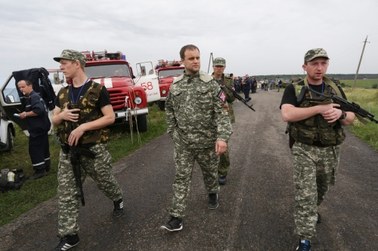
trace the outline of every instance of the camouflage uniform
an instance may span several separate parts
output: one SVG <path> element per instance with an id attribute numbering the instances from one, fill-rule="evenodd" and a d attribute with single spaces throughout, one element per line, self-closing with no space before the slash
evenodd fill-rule
<path id="1" fill-rule="evenodd" d="M 235 123 L 235 117 L 233 109 L 232 104 L 235 99 L 235 98 L 231 90 L 229 89 L 233 89 L 233 79 L 229 77 L 227 77 L 223 74 L 222 78 L 218 80 L 216 78 L 216 80 L 221 87 L 225 85 L 228 88 L 222 88 L 222 89 L 226 95 L 227 106 L 228 108 L 228 113 L 230 117 L 231 123 Z M 218 174 L 220 177 L 223 176 L 227 176 L 228 173 L 230 168 L 230 159 L 229 155 L 230 149 L 230 145 L 228 145 L 228 149 L 227 150 L 224 154 L 220 155 L 220 157 L 218 169 Z"/>
<path id="2" fill-rule="evenodd" d="M 62 150 L 59 157 L 58 174 L 58 206 L 59 210 L 58 217 L 58 232 L 60 236 L 72 235 L 78 233 L 79 229 L 78 220 L 80 204 L 79 191 L 76 184 L 70 159 L 70 153 L 66 154 Z M 112 173 L 111 156 L 106 148 L 106 144 L 99 143 L 101 144 L 96 144 L 89 148 L 95 155 L 95 159 L 81 155 L 81 169 L 82 181 L 83 183 L 87 175 L 91 177 L 97 185 L 100 190 L 112 201 L 116 201 L 122 198 L 122 193 L 119 186 Z"/>
<path id="3" fill-rule="evenodd" d="M 81 177 L 83 183 L 87 174 L 93 179 L 101 191 L 114 202 L 122 199 L 122 192 L 112 172 L 111 158 L 110 154 L 106 148 L 106 144 L 108 137 L 108 129 L 103 128 L 97 130 L 89 131 L 84 133 L 80 140 L 80 147 L 88 148 L 96 157 L 92 158 L 81 154 L 80 158 Z M 79 190 L 76 183 L 72 165 L 70 159 L 71 155 L 71 151 L 67 152 L 62 149 L 60 153 L 58 171 L 58 202 L 59 206 L 58 221 L 58 232 L 61 237 L 75 234 L 79 231 L 78 218 L 80 205 Z M 102 86 L 92 81 L 85 84 L 90 86 L 76 105 L 80 110 L 80 115 L 78 124 L 80 124 L 95 120 L 102 116 L 101 110 L 97 104 L 100 94 Z M 64 121 L 56 127 L 56 131 L 62 145 L 67 146 L 67 140 L 70 132 L 78 125 L 72 122 Z M 69 94 L 69 87 L 62 88 L 58 94 L 59 106 L 62 110 L 71 105 Z"/>
<path id="4" fill-rule="evenodd" d="M 208 193 L 217 193 L 219 189 L 217 170 L 218 168 L 218 158 L 215 152 L 215 144 L 216 140 L 222 140 L 227 142 L 231 134 L 231 125 L 229 117 L 224 107 L 225 95 L 218 84 L 209 75 L 202 73 L 198 73 L 193 76 L 184 74 L 175 80 L 171 87 L 166 103 L 166 115 L 168 127 L 167 131 L 172 137 L 174 144 L 174 157 L 176 169 L 176 173 L 173 185 L 173 192 L 174 194 L 170 211 L 171 216 L 182 218 L 185 210 L 190 189 L 191 177 L 194 164 L 196 160 L 202 170 L 205 186 Z"/>
<path id="5" fill-rule="evenodd" d="M 312 117 L 296 122 L 289 123 L 289 134 L 295 141 L 291 150 L 292 152 L 294 165 L 293 176 L 295 188 L 295 200 L 294 217 L 296 226 L 295 233 L 302 239 L 310 240 L 316 235 L 316 228 L 318 207 L 322 202 L 326 193 L 331 185 L 335 185 L 335 179 L 340 157 L 340 144 L 345 140 L 345 136 L 340 120 L 330 124 L 319 114 Z M 332 102 L 321 97 L 314 96 L 311 92 L 307 91 L 304 96 L 298 107 L 309 107 L 324 102 Z M 324 90 L 324 95 L 330 96 L 330 93 L 336 94 L 340 92 L 333 89 L 337 87 L 326 76 L 323 80 Z M 307 78 L 301 83 L 308 87 Z"/>
<path id="6" fill-rule="evenodd" d="M 295 142 L 292 148 L 294 167 L 293 173 L 295 189 L 295 201 L 294 216 L 296 227 L 296 234 L 302 239 L 310 240 L 316 234 L 317 210 L 318 206 L 322 203 L 324 197 L 330 186 L 335 184 L 335 178 L 340 157 L 340 146 L 319 147 L 305 144 L 299 142 Z"/>

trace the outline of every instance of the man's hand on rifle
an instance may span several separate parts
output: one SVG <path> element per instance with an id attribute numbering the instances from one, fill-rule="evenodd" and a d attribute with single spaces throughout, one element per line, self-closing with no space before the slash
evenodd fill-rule
<path id="1" fill-rule="evenodd" d="M 341 116 L 342 114 L 342 110 L 337 108 L 341 107 L 340 106 L 340 105 L 333 103 L 321 107 L 325 109 L 321 114 L 325 120 L 327 120 L 328 123 L 332 123 L 337 121 Z"/>

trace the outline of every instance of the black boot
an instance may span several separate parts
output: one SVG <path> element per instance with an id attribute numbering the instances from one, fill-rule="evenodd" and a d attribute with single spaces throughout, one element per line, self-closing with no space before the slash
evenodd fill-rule
<path id="1" fill-rule="evenodd" d="M 51 168 L 51 163 L 50 159 L 46 160 L 45 161 L 45 168 L 46 172 L 49 172 Z"/>
<path id="2" fill-rule="evenodd" d="M 35 180 L 43 177 L 46 175 L 46 172 L 44 168 L 42 169 L 35 169 L 35 170 L 34 174 L 30 177 L 31 180 Z"/>
<path id="3" fill-rule="evenodd" d="M 115 217 L 119 217 L 123 215 L 124 215 L 123 203 L 123 199 L 120 199 L 116 201 L 113 201 L 114 205 L 113 216 Z"/>

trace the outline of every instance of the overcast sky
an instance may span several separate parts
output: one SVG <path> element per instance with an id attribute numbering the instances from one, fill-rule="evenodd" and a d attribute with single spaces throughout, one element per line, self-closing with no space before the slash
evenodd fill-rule
<path id="1" fill-rule="evenodd" d="M 302 74 L 303 55 L 309 48 L 324 47 L 331 59 L 328 73 L 355 73 L 366 36 L 368 40 L 359 73 L 378 73 L 378 0 L 319 0 L 315 1 L 301 0 L 185 0 L 140 0 L 136 1 L 116 0 L 66 0 L 62 1 L 48 0 L 0 0 L 0 53 L 1 59 L 0 76 L 2 81 L 13 71 L 36 67 L 56 68 L 60 65 L 51 59 L 60 55 L 62 49 L 123 51 L 133 67 L 137 62 L 162 59 L 172 60 L 179 59 L 179 50 L 183 45 L 191 43 L 197 45 L 201 52 L 202 71 L 207 71 L 210 53 L 227 59 L 227 72 L 237 75 L 286 74 Z"/>

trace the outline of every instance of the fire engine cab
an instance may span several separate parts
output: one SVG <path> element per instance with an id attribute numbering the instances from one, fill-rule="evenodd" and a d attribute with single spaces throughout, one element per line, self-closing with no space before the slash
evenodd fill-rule
<path id="1" fill-rule="evenodd" d="M 151 61 L 139 63 L 138 62 L 137 67 L 138 75 L 136 83 L 139 83 L 155 91 L 154 98 L 150 100 L 156 102 L 161 110 L 164 110 L 165 106 L 165 101 L 167 97 L 169 90 L 170 86 L 173 82 L 174 78 L 180 76 L 184 71 L 184 66 L 180 64 L 180 62 L 175 60 L 171 61 L 165 60 L 159 60 L 155 67 Z"/>
<path id="2" fill-rule="evenodd" d="M 128 121 L 132 118 L 135 123 L 138 131 L 143 132 L 147 131 L 147 120 L 148 108 L 146 90 L 140 86 L 136 86 L 133 80 L 134 77 L 132 69 L 126 59 L 126 55 L 121 52 L 110 53 L 106 51 L 95 52 L 83 51 L 82 53 L 86 59 L 85 71 L 88 77 L 94 81 L 99 83 L 105 86 L 109 93 L 112 106 L 116 116 L 116 121 Z"/>

